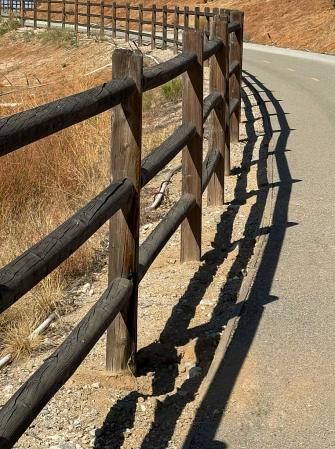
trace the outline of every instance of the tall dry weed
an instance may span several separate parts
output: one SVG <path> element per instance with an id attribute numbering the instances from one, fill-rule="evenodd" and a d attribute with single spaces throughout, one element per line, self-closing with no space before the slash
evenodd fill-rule
<path id="1" fill-rule="evenodd" d="M 110 113 L 106 112 L 32 144 L 0 159 L 0 263 L 3 267 L 57 227 L 106 187 L 109 181 L 110 128 Z M 16 355 L 29 352 L 36 346 L 38 339 L 29 340 L 29 334 L 54 310 L 64 305 L 64 288 L 71 278 L 84 274 L 91 264 L 101 244 L 103 230 L 94 236 L 47 278 L 0 316 L 0 343 L 2 350 Z M 84 78 L 68 84 L 53 96 L 65 96 L 91 87 Z M 50 95 L 47 99 L 42 97 L 37 101 L 29 97 L 22 97 L 19 110 L 33 108 L 39 103 L 54 100 Z"/>

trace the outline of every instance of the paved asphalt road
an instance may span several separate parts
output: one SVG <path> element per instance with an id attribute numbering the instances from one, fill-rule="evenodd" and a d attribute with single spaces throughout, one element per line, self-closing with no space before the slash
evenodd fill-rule
<path id="1" fill-rule="evenodd" d="M 269 110 L 274 134 L 274 218 L 262 261 L 249 299 L 244 307 L 237 330 L 199 411 L 190 448 L 207 449 L 215 448 L 290 449 L 302 448 L 315 449 L 335 448 L 335 237 L 335 57 L 321 57 L 295 52 L 272 53 L 271 49 L 252 45 L 246 47 L 244 54 L 245 75 L 261 93 Z"/>

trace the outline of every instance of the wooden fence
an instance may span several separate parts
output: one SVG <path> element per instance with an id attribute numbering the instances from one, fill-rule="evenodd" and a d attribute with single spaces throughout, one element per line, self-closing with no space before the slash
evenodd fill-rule
<path id="1" fill-rule="evenodd" d="M 7 14 L 14 13 L 20 20 L 23 27 L 28 19 L 33 20 L 33 27 L 37 28 L 38 21 L 44 22 L 48 30 L 53 26 L 71 27 L 77 33 L 79 29 L 86 32 L 89 37 L 94 29 L 101 35 L 108 31 L 112 32 L 112 37 L 121 36 L 128 42 L 131 36 L 136 39 L 139 47 L 143 45 L 143 37 L 150 40 L 152 49 L 157 48 L 157 44 L 163 49 L 167 48 L 168 43 L 173 44 L 175 55 L 183 44 L 179 39 L 180 32 L 191 28 L 204 30 L 205 42 L 209 40 L 211 22 L 216 15 L 229 14 L 229 10 L 205 7 L 202 12 L 198 6 L 192 11 L 186 6 L 182 10 L 177 6 L 172 9 L 165 5 L 158 9 L 155 4 L 150 7 L 145 7 L 141 4 L 133 7 L 129 3 L 122 5 L 115 3 L 109 4 L 102 1 L 98 3 L 89 0 L 82 2 L 75 0 L 71 1 L 63 0 L 38 1 L 34 0 L 0 0 L 0 13 Z"/>
<path id="2" fill-rule="evenodd" d="M 181 261 L 200 260 L 201 249 L 202 194 L 207 188 L 209 205 L 222 205 L 224 201 L 224 177 L 230 173 L 230 141 L 238 141 L 238 126 L 240 121 L 243 26 L 243 12 L 225 10 L 225 15 L 215 15 L 210 27 L 210 40 L 204 43 L 204 30 L 185 30 L 183 34 L 183 51 L 168 61 L 143 70 L 143 57 L 140 51 L 116 49 L 113 54 L 113 75 L 111 81 L 95 88 L 5 118 L 0 120 L 0 156 L 4 155 L 102 112 L 112 108 L 112 118 L 111 185 L 64 223 L 16 259 L 0 270 L 0 313 L 6 310 L 65 260 L 106 222 L 110 219 L 109 272 L 109 285 L 101 297 L 61 345 L 35 372 L 8 401 L 0 410 L 0 449 L 12 447 L 48 402 L 77 369 L 92 348 L 107 329 L 107 369 L 116 372 L 136 372 L 137 318 L 138 285 L 152 263 L 177 228 L 181 225 Z M 141 161 L 142 109 L 142 94 L 171 80 L 183 73 L 182 125 L 158 147 Z M 140 190 L 177 155 L 182 150 L 182 195 L 140 247 L 139 245 Z M 203 100 L 203 64 L 210 60 L 209 77 L 210 94 Z M 209 150 L 203 161 L 203 124 L 209 118 L 210 122 Z"/>

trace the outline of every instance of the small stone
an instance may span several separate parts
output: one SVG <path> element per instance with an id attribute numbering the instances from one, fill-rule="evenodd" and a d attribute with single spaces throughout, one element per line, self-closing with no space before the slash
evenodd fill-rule
<path id="1" fill-rule="evenodd" d="M 99 388 L 100 387 L 100 383 L 98 382 L 94 383 L 90 386 L 93 388 Z"/>
<path id="2" fill-rule="evenodd" d="M 86 283 L 82 288 L 81 290 L 84 294 L 90 287 L 90 283 Z"/>
<path id="3" fill-rule="evenodd" d="M 146 409 L 145 405 L 141 404 L 140 406 L 140 410 L 143 412 L 147 410 Z"/>
<path id="4" fill-rule="evenodd" d="M 198 376 L 201 375 L 202 369 L 201 367 L 192 367 L 189 371 L 187 378 L 188 379 L 190 379 Z"/>
<path id="5" fill-rule="evenodd" d="M 139 403 L 143 403 L 144 402 L 144 398 L 143 397 L 139 397 L 138 400 Z"/>
<path id="6" fill-rule="evenodd" d="M 89 292 L 89 296 L 92 296 L 94 292 L 94 291 L 92 288 Z"/>
<path id="7" fill-rule="evenodd" d="M 217 415 L 220 414 L 220 411 L 216 409 L 213 411 L 213 415 Z"/>

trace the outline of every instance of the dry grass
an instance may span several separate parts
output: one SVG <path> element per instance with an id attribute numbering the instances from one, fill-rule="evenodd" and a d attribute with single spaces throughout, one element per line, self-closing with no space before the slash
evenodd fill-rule
<path id="1" fill-rule="evenodd" d="M 106 112 L 19 150 L 0 159 L 0 266 L 6 265 L 62 223 L 108 185 L 110 169 L 110 112 Z M 85 43 L 77 47 L 67 48 L 60 44 L 44 46 L 36 36 L 28 43 L 18 34 L 19 44 L 12 39 L 0 42 L 4 47 L 3 69 L 0 74 L 7 77 L 15 85 L 23 85 L 27 76 L 30 81 L 36 73 L 37 78 L 53 83 L 37 90 L 16 93 L 0 98 L 0 116 L 5 116 L 91 88 L 112 78 L 110 68 L 88 77 L 81 76 L 87 72 L 110 61 L 112 51 L 105 44 Z M 32 352 L 40 342 L 39 338 L 29 339 L 29 334 L 53 311 L 61 313 L 72 304 L 72 297 L 64 293 L 70 281 L 87 273 L 95 260 L 107 231 L 106 226 L 102 229 L 48 277 L 0 316 L 0 353 L 10 353 L 15 357 Z M 158 132 L 152 133 L 152 126 L 148 127 L 143 137 L 143 157 L 172 133 L 176 125 L 169 125 Z M 151 92 L 147 102 L 144 123 L 150 122 L 164 100 L 159 89 Z M 59 69 L 59 61 L 69 61 L 66 70 Z M 24 71 L 28 61 L 33 61 L 29 72 Z M 16 64 L 12 65 L 13 55 L 16 59 Z M 6 104 L 17 104 L 6 108 Z M 86 63 L 93 60 L 92 66 Z"/>
<path id="2" fill-rule="evenodd" d="M 110 125 L 110 113 L 106 112 L 54 135 L 37 142 L 0 159 L 0 242 L 0 263 L 2 267 L 15 258 L 54 229 L 107 186 L 109 177 Z M 2 347 L 14 355 L 33 350 L 37 343 L 36 339 L 29 341 L 28 336 L 41 321 L 53 310 L 63 307 L 63 289 L 72 277 L 82 275 L 89 268 L 100 245 L 104 230 L 94 236 L 70 258 L 15 305 L 0 316 L 0 337 Z M 88 88 L 86 79 L 82 79 L 74 86 L 69 83 L 63 88 L 62 96 Z M 28 109 L 36 105 L 34 99 L 21 98 L 20 107 Z"/>

